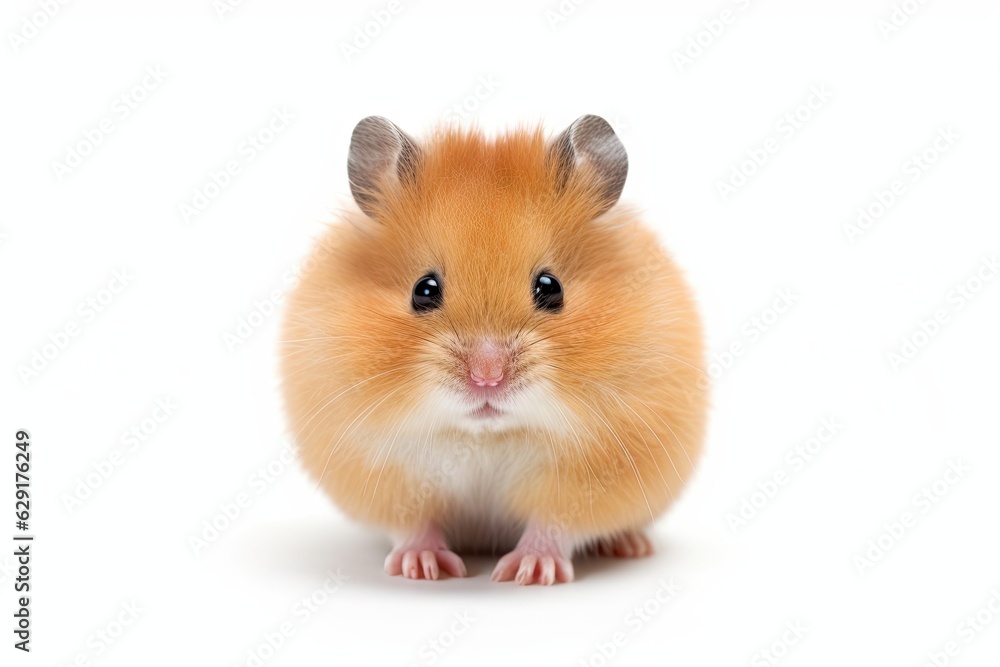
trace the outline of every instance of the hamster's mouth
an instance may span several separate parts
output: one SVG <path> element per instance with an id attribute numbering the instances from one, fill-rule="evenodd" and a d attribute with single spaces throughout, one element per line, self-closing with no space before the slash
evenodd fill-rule
<path id="1" fill-rule="evenodd" d="M 488 402 L 486 402 L 469 415 L 475 418 L 484 419 L 495 418 L 501 416 L 503 412 Z"/>

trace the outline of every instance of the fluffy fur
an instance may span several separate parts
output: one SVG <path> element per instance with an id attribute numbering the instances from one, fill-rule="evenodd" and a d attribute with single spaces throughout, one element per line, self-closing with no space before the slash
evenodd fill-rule
<path id="1" fill-rule="evenodd" d="M 696 311 L 682 275 L 635 213 L 619 204 L 607 211 L 594 170 L 584 165 L 565 179 L 550 156 L 542 130 L 519 128 L 497 137 L 451 128 L 438 130 L 420 145 L 420 160 L 412 181 L 384 180 L 367 213 L 349 211 L 325 233 L 289 299 L 283 337 L 282 376 L 288 416 L 306 468 L 347 515 L 403 537 L 430 521 L 442 526 L 452 549 L 508 549 L 528 522 L 559 528 L 578 546 L 641 527 L 658 517 L 683 488 L 701 449 L 706 410 L 702 333 Z M 472 419 L 462 391 L 467 371 L 461 359 L 472 343 L 485 336 L 516 348 L 511 371 L 512 390 L 500 419 Z M 532 279 L 543 269 L 557 276 L 564 287 L 565 307 L 561 313 L 540 312 L 532 306 Z M 433 269 L 443 278 L 444 306 L 420 316 L 411 311 L 410 294 L 416 280 Z"/>

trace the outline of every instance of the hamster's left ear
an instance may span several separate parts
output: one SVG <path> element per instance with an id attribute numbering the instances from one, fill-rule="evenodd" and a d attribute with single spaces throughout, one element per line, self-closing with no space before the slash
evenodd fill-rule
<path id="1" fill-rule="evenodd" d="M 359 206 L 369 217 L 375 217 L 378 202 L 388 189 L 412 182 L 415 178 L 420 152 L 415 141 L 387 119 L 377 116 L 370 116 L 361 120 L 353 130 L 348 159 L 348 173 L 352 195 Z"/>
<path id="2" fill-rule="evenodd" d="M 583 115 L 553 140 L 548 150 L 550 159 L 556 162 L 560 188 L 565 186 L 575 172 L 581 171 L 581 165 L 588 164 L 595 180 L 594 186 L 601 203 L 597 214 L 603 213 L 617 203 L 624 186 L 628 170 L 628 157 L 624 146 L 606 120 L 596 115 Z"/>

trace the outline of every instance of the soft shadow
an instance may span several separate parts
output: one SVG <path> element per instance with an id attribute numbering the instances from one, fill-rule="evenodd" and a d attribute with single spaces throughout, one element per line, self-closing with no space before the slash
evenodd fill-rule
<path id="1" fill-rule="evenodd" d="M 355 582 L 374 588 L 403 592 L 409 591 L 421 593 L 431 587 L 464 593 L 522 588 L 517 586 L 497 585 L 489 580 L 498 556 L 462 554 L 469 574 L 465 579 L 448 578 L 435 582 L 386 576 L 383 569 L 383 562 L 391 547 L 389 539 L 380 533 L 364 527 L 331 519 L 305 518 L 297 520 L 274 521 L 258 524 L 245 533 L 236 548 L 240 553 L 238 557 L 261 576 L 286 576 L 316 583 L 338 568 Z M 626 572 L 654 574 L 680 574 L 693 569 L 704 569 L 715 550 L 705 544 L 687 542 L 655 533 L 651 535 L 656 551 L 651 557 L 636 559 L 604 557 L 588 555 L 574 558 L 576 582 L 595 582 L 622 577 Z"/>
<path id="2" fill-rule="evenodd" d="M 240 552 L 239 558 L 262 575 L 274 574 L 306 580 L 313 583 L 328 576 L 328 572 L 339 569 L 355 583 L 393 591 L 422 593 L 431 587 L 459 592 L 473 592 L 491 588 L 490 575 L 496 560 L 490 557 L 463 555 L 469 576 L 464 579 L 456 579 L 443 575 L 441 580 L 432 582 L 385 575 L 383 563 L 392 546 L 386 536 L 364 527 L 331 520 L 313 518 L 258 524 L 246 532 L 237 548 Z"/>

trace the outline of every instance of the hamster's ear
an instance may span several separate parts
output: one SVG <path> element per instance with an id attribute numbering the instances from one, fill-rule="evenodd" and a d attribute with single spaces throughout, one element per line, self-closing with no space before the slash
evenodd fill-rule
<path id="1" fill-rule="evenodd" d="M 419 154 L 419 148 L 413 140 L 387 119 L 377 116 L 370 116 L 361 120 L 353 130 L 348 159 L 348 175 L 352 194 L 359 207 L 368 215 L 374 217 L 376 206 L 383 189 L 412 182 L 415 177 Z"/>
<path id="2" fill-rule="evenodd" d="M 589 164 L 592 168 L 602 206 L 598 214 L 605 212 L 618 201 L 624 186 L 628 170 L 628 158 L 625 148 L 608 122 L 597 115 L 584 115 L 573 122 L 570 126 L 554 139 L 549 148 L 550 159 L 556 161 L 559 187 L 564 187 L 572 175 L 584 164 Z"/>

